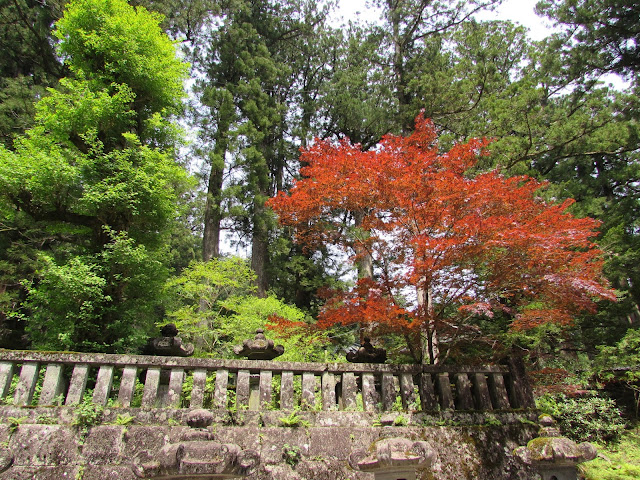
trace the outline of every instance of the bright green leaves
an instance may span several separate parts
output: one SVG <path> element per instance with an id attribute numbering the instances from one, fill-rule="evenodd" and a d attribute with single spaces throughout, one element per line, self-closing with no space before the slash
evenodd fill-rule
<path id="1" fill-rule="evenodd" d="M 83 72 L 86 78 L 103 86 L 114 84 L 125 84 L 134 92 L 136 99 L 135 110 L 147 117 L 153 112 L 160 112 L 165 109 L 169 112 L 176 112 L 181 106 L 181 100 L 184 95 L 182 82 L 186 78 L 187 66 L 176 58 L 174 45 L 159 27 L 160 16 L 144 9 L 131 7 L 126 2 L 114 0 L 75 0 L 69 4 L 64 16 L 57 24 L 56 36 L 61 40 L 59 51 L 67 57 L 66 62 L 74 72 Z"/>
<path id="2" fill-rule="evenodd" d="M 81 258 L 74 258 L 64 265 L 58 266 L 51 257 L 43 256 L 45 267 L 40 273 L 40 284 L 29 291 L 29 299 L 27 303 L 31 313 L 28 320 L 29 325 L 28 330 L 34 344 L 40 348 L 72 350 L 83 346 L 76 343 L 78 331 L 88 331 L 101 327 L 95 321 L 100 311 L 110 299 L 105 295 L 106 280 L 97 273 L 95 265 L 85 264 Z"/>
<path id="3" fill-rule="evenodd" d="M 2 313 L 26 317 L 34 347 L 103 351 L 135 350 L 142 342 L 160 311 L 158 293 L 167 276 L 165 243 L 174 232 L 180 196 L 191 187 L 185 170 L 175 163 L 172 153 L 177 147 L 177 130 L 166 116 L 178 111 L 183 95 L 182 84 L 187 66 L 177 59 L 174 46 L 160 30 L 158 17 L 141 8 L 136 10 L 121 0 L 79 0 L 71 3 L 58 25 L 59 48 L 75 76 L 61 81 L 61 89 L 51 92 L 38 103 L 34 127 L 14 142 L 15 152 L 0 149 L 0 211 L 7 212 L 7 227 L 0 232 L 0 242 L 15 258 L 39 250 L 43 267 L 22 277 L 33 280 L 21 292 L 16 279 L 3 279 L 23 300 Z"/>
<path id="4" fill-rule="evenodd" d="M 134 92 L 125 84 L 115 84 L 110 88 L 95 89 L 84 79 L 61 79 L 61 90 L 53 90 L 37 104 L 37 130 L 32 132 L 31 136 L 46 134 L 50 141 L 75 143 L 82 150 L 97 148 L 96 142 L 114 144 L 121 143 L 123 134 L 136 125 L 136 112 L 130 107 L 135 98 Z"/>
<path id="5" fill-rule="evenodd" d="M 250 268 L 246 261 L 239 258 L 214 258 L 207 262 L 194 262 L 178 276 L 171 279 L 164 286 L 170 302 L 167 315 L 176 325 L 182 338 L 195 343 L 200 354 L 213 354 L 217 356 L 229 357 L 233 355 L 232 347 L 255 335 L 256 329 L 265 327 L 270 317 L 275 316 L 291 322 L 302 322 L 305 318 L 304 313 L 295 307 L 289 306 L 274 296 L 263 298 L 256 297 L 255 274 Z M 289 352 L 289 356 L 309 353 L 313 348 L 309 345 L 303 345 L 295 352 Z M 270 338 L 277 338 L 274 333 Z"/>
<path id="6" fill-rule="evenodd" d="M 38 273 L 38 281 L 30 286 L 25 306 L 30 312 L 27 318 L 27 329 L 35 348 L 60 349 L 80 351 L 135 351 L 144 342 L 155 314 L 149 295 L 160 290 L 162 281 L 166 276 L 166 271 L 155 254 L 131 239 L 124 233 L 106 232 L 109 242 L 99 254 L 74 256 L 62 264 L 47 254 L 40 255 L 44 266 Z"/>

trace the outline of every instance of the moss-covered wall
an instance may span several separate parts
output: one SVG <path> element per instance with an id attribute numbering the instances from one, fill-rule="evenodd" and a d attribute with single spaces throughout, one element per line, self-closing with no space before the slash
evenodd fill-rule
<path id="1" fill-rule="evenodd" d="M 418 478 L 424 480 L 497 480 L 532 479 L 537 477 L 517 461 L 512 453 L 515 448 L 536 436 L 537 426 L 532 422 L 536 417 L 535 412 L 504 412 L 487 414 L 450 412 L 411 415 L 396 413 L 381 415 L 359 412 L 306 412 L 293 415 L 294 422 L 281 420 L 288 415 L 276 411 L 231 413 L 225 411 L 214 411 L 214 422 L 208 428 L 214 441 L 257 451 L 260 456 L 260 465 L 249 479 L 373 480 L 373 474 L 354 471 L 349 465 L 349 456 L 359 450 L 366 450 L 382 438 L 403 437 L 413 441 L 426 441 L 437 454 L 431 468 L 419 472 Z M 135 460 L 156 453 L 165 445 L 179 442 L 190 429 L 184 421 L 189 410 L 167 409 L 106 409 L 101 423 L 83 431 L 82 425 L 73 425 L 76 411 L 70 407 L 48 408 L 19 408 L 7 406 L 0 408 L 0 464 L 0 468 L 8 467 L 0 476 L 0 480 L 16 479 L 57 480 L 63 479 L 104 480 L 133 480 L 137 478 L 130 467 Z M 292 423 L 298 426 L 284 426 Z"/>

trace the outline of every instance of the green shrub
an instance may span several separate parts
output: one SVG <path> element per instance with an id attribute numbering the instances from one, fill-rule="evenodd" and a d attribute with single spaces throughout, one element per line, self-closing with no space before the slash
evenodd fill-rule
<path id="1" fill-rule="evenodd" d="M 557 420 L 562 434 L 578 442 L 589 441 L 599 443 L 615 442 L 619 439 L 625 428 L 625 423 L 614 400 L 593 395 L 572 398 L 562 394 L 546 394 L 536 400 L 537 407 L 544 413 L 551 415 Z"/>
<path id="2" fill-rule="evenodd" d="M 581 470 L 586 480 L 635 480 L 640 478 L 640 436 L 636 433 L 628 431 L 622 437 L 619 443 L 615 445 L 610 445 L 598 446 L 599 456 L 594 460 L 586 463 L 581 466 Z"/>

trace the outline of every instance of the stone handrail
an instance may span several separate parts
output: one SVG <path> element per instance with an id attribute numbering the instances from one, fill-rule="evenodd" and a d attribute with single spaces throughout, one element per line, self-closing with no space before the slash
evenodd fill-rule
<path id="1" fill-rule="evenodd" d="M 399 365 L 283 362 L 149 356 L 0 350 L 0 401 L 18 406 L 37 405 L 74 405 L 82 402 L 86 392 L 92 390 L 92 402 L 105 406 L 109 401 L 122 407 L 217 408 L 275 409 L 284 410 L 301 409 L 387 411 L 400 408 L 409 411 L 461 410 L 466 411 L 503 410 L 532 407 L 517 372 L 504 366 L 466 367 L 442 367 L 427 365 Z"/>

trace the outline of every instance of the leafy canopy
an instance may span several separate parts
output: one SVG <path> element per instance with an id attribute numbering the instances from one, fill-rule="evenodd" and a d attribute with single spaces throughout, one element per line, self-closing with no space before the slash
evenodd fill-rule
<path id="1" fill-rule="evenodd" d="M 11 289 L 9 300 L 2 299 L 2 315 L 27 319 L 27 329 L 35 347 L 101 351 L 134 350 L 143 340 L 158 314 L 158 293 L 168 274 L 165 246 L 174 230 L 180 196 L 189 189 L 191 182 L 183 168 L 175 162 L 174 152 L 178 145 L 178 133 L 171 116 L 179 110 L 184 93 L 182 85 L 187 67 L 177 56 L 173 45 L 159 27 L 159 17 L 141 8 L 135 9 L 122 0 L 76 0 L 69 2 L 62 18 L 57 22 L 55 34 L 60 40 L 59 49 L 72 76 L 61 80 L 59 90 L 52 90 L 37 103 L 34 127 L 15 140 L 13 151 L 0 146 L 0 205 L 5 227 L 0 234 L 0 244 L 7 247 L 0 255 L 2 264 L 15 263 L 14 259 L 35 256 L 39 262 L 30 261 L 30 272 L 19 272 L 23 278 L 2 278 Z"/>
<path id="2" fill-rule="evenodd" d="M 528 328 L 548 322 L 568 323 L 577 311 L 594 308 L 597 299 L 616 299 L 601 273 L 601 252 L 592 241 L 598 222 L 589 218 L 575 218 L 567 212 L 571 200 L 559 204 L 543 202 L 537 194 L 545 185 L 525 176 L 506 178 L 499 170 L 477 173 L 473 169 L 488 141 L 476 139 L 455 146 L 445 153 L 439 153 L 436 130 L 430 121 L 418 115 L 414 132 L 408 136 L 386 135 L 374 150 L 362 151 L 359 145 L 321 141 L 302 151 L 302 179 L 296 182 L 289 195 L 281 193 L 268 203 L 280 215 L 280 222 L 295 229 L 296 240 L 312 249 L 328 244 L 338 245 L 351 252 L 354 263 L 363 255 L 372 255 L 375 266 L 375 278 L 362 280 L 354 290 L 340 293 L 329 300 L 319 318 L 320 327 L 360 322 L 370 323 L 396 331 L 408 333 L 433 322 L 459 331 L 479 317 L 506 316 L 515 328 Z M 429 302 L 417 302 L 421 292 L 431 297 Z M 359 224 L 347 220 L 357 216 L 363 219 Z"/>

